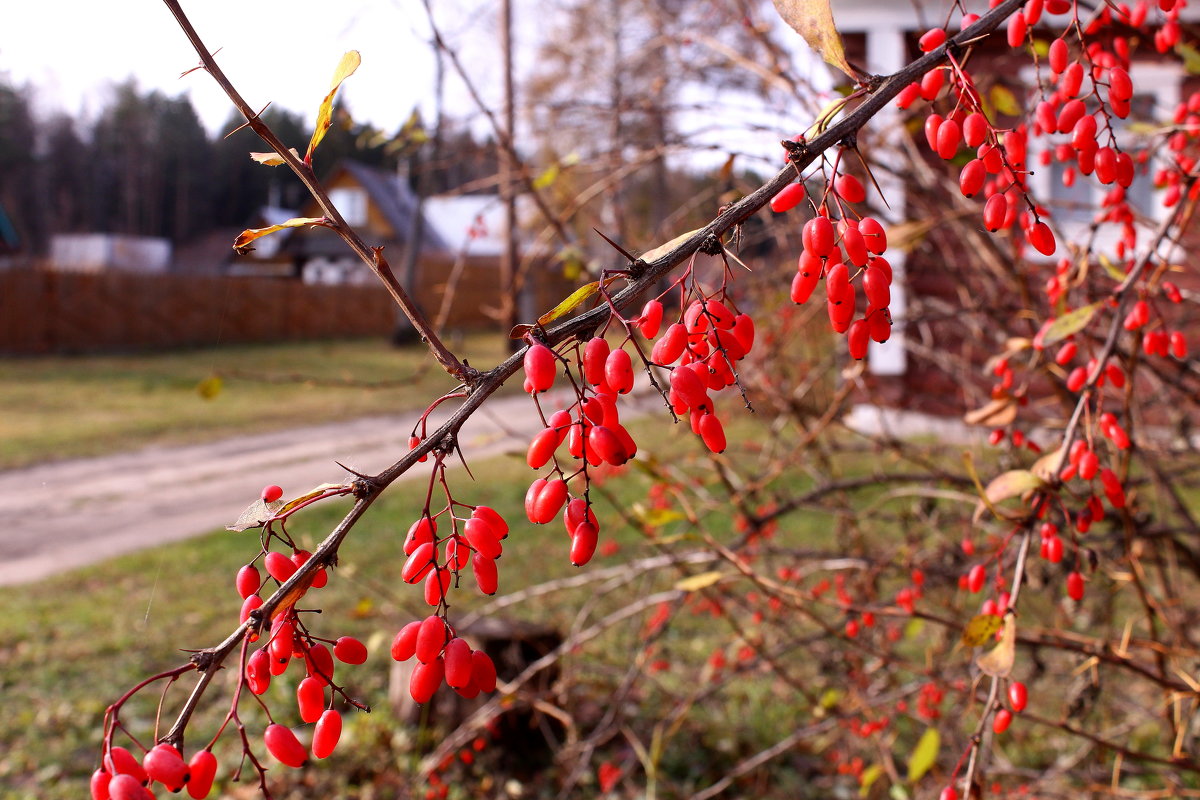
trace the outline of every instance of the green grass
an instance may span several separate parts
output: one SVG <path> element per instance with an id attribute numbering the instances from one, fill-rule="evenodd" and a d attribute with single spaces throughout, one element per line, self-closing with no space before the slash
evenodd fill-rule
<path id="1" fill-rule="evenodd" d="M 32 585 L 0 589 L 0 685 L 8 712 L 0 718 L 0 783 L 2 800 L 43 800 L 78 796 L 96 761 L 104 707 L 140 679 L 184 662 L 180 649 L 214 645 L 232 629 L 240 603 L 232 587 L 235 570 L 257 551 L 255 532 L 218 532 L 181 543 L 139 552 Z M 319 599 L 324 613 L 311 624 L 319 636 L 357 635 L 373 647 L 366 666 L 345 670 L 345 678 L 357 696 L 377 707 L 372 716 L 353 714 L 342 762 L 316 769 L 321 781 L 349 780 L 367 757 L 396 759 L 395 768 L 406 772 L 415 761 L 410 748 L 380 747 L 377 740 L 394 740 L 397 722 L 387 708 L 387 643 L 401 624 L 429 613 L 416 591 L 399 583 L 399 543 L 425 501 L 424 481 L 397 485 L 368 513 L 341 551 L 341 565 Z M 566 559 L 567 542 L 558 523 L 537 529 L 525 522 L 520 500 L 531 476 L 509 456 L 474 465 L 475 482 L 459 469 L 450 477 L 456 500 L 494 505 L 514 525 L 501 563 L 500 594 L 579 573 Z M 620 524 L 609 502 L 627 510 L 646 501 L 647 478 L 627 467 L 595 491 L 603 528 L 601 540 L 618 544 L 618 554 L 597 556 L 591 568 L 612 567 L 627 559 L 659 552 L 641 532 Z M 679 574 L 670 570 L 640 578 L 618 592 L 594 599 L 591 586 L 508 608 L 503 615 L 569 629 L 581 605 L 598 599 L 593 618 L 637 596 L 669 587 Z M 586 646 L 586 659 L 570 659 L 582 686 L 601 686 L 623 670 L 643 620 L 640 615 Z M 708 629 L 702 619 L 685 617 L 663 642 L 664 651 L 703 658 L 726 631 Z M 637 425 L 635 435 L 660 451 L 660 464 L 675 464 L 680 454 L 697 451 L 695 443 L 650 419 Z M 345 502 L 304 511 L 288 530 L 311 548 L 345 512 Z M 732 739 L 769 740 L 791 723 L 776 705 Z M 131 729 L 145 735 L 151 729 L 157 692 L 151 691 L 124 712 Z M 291 723 L 293 678 L 277 679 L 269 695 L 271 707 Z M 458 592 L 452 615 L 460 616 L 486 602 L 465 576 L 468 591 Z M 218 723 L 221 701 L 213 712 L 197 717 L 191 745 L 210 736 Z M 811 526 L 792 529 L 789 540 L 817 537 L 825 522 L 814 516 Z M 663 767 L 686 772 L 687 753 L 673 750 Z M 687 534 L 688 524 L 676 521 L 660 530 L 664 538 Z M 246 702 L 248 727 L 261 731 L 262 717 Z M 708 729 L 699 733 L 723 747 L 730 734 Z"/>
<path id="2" fill-rule="evenodd" d="M 0 469 L 55 459 L 94 455 L 148 445 L 190 443 L 220 435 L 255 432 L 418 408 L 455 385 L 418 343 L 397 349 L 380 340 L 343 341 L 209 348 L 163 354 L 91 357 L 54 357 L 0 360 Z M 468 336 L 456 350 L 480 368 L 493 365 L 506 357 L 505 343 L 497 333 Z M 205 399 L 197 387 L 213 375 L 221 376 L 223 387 L 213 399 Z"/>

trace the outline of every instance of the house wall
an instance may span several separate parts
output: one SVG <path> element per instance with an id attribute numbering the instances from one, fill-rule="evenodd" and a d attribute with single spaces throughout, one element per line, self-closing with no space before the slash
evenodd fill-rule
<path id="1" fill-rule="evenodd" d="M 377 205 L 367 197 L 367 220 L 365 225 L 355 226 L 361 236 L 365 239 L 394 240 L 400 237 L 407 236 L 407 231 L 394 232 L 387 220 L 380 212 Z M 339 169 L 325 187 L 327 191 L 339 189 L 356 189 L 365 191 L 351 173 Z M 302 210 L 300 216 L 318 216 L 322 213 L 314 201 L 310 199 Z"/>
<path id="2" fill-rule="evenodd" d="M 916 237 L 905 256 L 905 278 L 913 309 L 905 334 L 908 357 L 904 374 L 894 377 L 867 375 L 863 384 L 869 400 L 888 406 L 952 415 L 983 404 L 995 379 L 989 369 L 990 360 L 1005 350 L 1005 335 L 1034 335 L 1041 321 L 1022 311 L 1030 302 L 1002 278 L 1013 258 L 1012 243 L 1008 236 L 986 234 L 978 222 L 983 202 L 961 198 L 955 189 L 958 171 L 967 158 L 965 151 L 949 165 L 929 152 L 920 128 L 927 105 L 922 102 L 906 130 L 914 144 L 900 160 L 884 154 L 878 145 L 898 127 L 882 130 L 869 125 L 860 141 L 865 156 L 875 165 L 887 160 L 900 171 L 900 197 L 889 191 L 889 204 L 907 208 L 906 219 L 913 222 L 936 220 L 949 210 L 963 219 L 950 225 L 936 224 Z M 970 60 L 971 71 L 984 97 L 991 86 L 1002 82 L 1021 97 L 1029 58 L 1015 53 L 1001 42 L 977 47 Z M 1168 97 L 1161 82 L 1171 77 L 1165 58 L 1146 52 L 1134 61 L 1135 87 L 1140 63 L 1149 66 L 1141 71 L 1154 76 L 1139 87 Z M 1030 396 L 1051 414 L 1058 405 L 1055 396 L 1062 383 L 1040 380 L 1028 389 Z M 852 63 L 870 65 L 867 31 L 845 35 L 847 54 Z M 1035 173 L 1030 183 L 1039 201 L 1047 200 L 1044 171 L 1031 145 L 1030 167 Z M 1200 84 L 1200 78 L 1186 76 L 1181 66 L 1173 66 L 1182 97 Z M 944 174 L 950 182 L 922 189 L 921 174 Z M 986 314 L 1012 317 L 1016 324 L 1004 328 L 986 324 Z M 918 56 L 915 33 L 906 33 L 905 57 L 907 61 Z M 1041 293 L 1040 280 L 1053 274 L 1050 259 L 1041 278 L 1026 286 L 1035 296 Z M 1172 277 L 1186 289 L 1197 280 L 1188 272 Z M 996 124 L 1003 129 L 1016 121 L 1002 118 Z M 1059 256 L 1067 252 L 1067 241 L 1059 241 Z M 885 218 L 887 211 L 876 201 L 876 213 Z M 1166 365 L 1163 380 L 1170 380 L 1171 365 Z M 1159 115 L 1169 115 L 1173 108 L 1158 108 Z M 947 104 L 941 99 L 935 108 L 943 112 Z"/>

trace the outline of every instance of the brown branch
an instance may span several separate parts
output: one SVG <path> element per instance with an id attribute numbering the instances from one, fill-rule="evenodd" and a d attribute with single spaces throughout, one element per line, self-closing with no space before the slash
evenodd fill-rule
<path id="1" fill-rule="evenodd" d="M 250 128 L 281 157 L 317 202 L 332 229 L 340 236 L 381 281 L 396 303 L 428 345 L 432 353 L 445 370 L 457 380 L 468 382 L 474 377 L 474 370 L 461 363 L 440 339 L 420 309 L 397 279 L 380 248 L 369 247 L 345 221 L 317 179 L 311 167 L 286 147 L 241 96 L 218 65 L 176 0 L 163 0 L 201 59 L 204 68 L 213 78 L 245 118 Z"/>
<path id="2" fill-rule="evenodd" d="M 356 482 L 357 503 L 314 552 L 312 556 L 221 644 L 195 654 L 192 660 L 203 673 L 164 741 L 178 743 L 217 669 L 250 630 L 260 629 L 286 599 L 303 590 L 317 570 L 336 564 L 338 550 L 350 531 L 382 491 L 435 448 L 447 453 L 456 446 L 456 437 L 464 422 L 523 364 L 524 348 L 485 374 L 464 366 L 444 346 L 396 280 L 379 250 L 367 247 L 342 219 L 315 178 L 311 168 L 295 156 L 258 117 L 218 67 L 176 0 L 164 0 L 209 72 L 264 141 L 277 152 L 304 183 L 343 238 L 378 275 L 403 311 L 427 340 L 435 357 L 450 374 L 470 385 L 470 392 L 448 421 L 380 474 Z M 717 218 L 650 264 L 639 260 L 632 268 L 629 284 L 611 297 L 612 308 L 623 309 L 631 306 L 646 289 L 697 253 L 704 243 L 719 239 L 768 203 L 770 199 L 827 150 L 848 141 L 907 85 L 947 59 L 947 48 L 959 48 L 996 29 L 1003 20 L 1023 5 L 1024 0 L 1005 0 L 942 47 L 918 59 L 891 76 L 880 80 L 860 105 L 807 144 L 781 172 L 750 195 L 724 209 Z M 611 308 L 602 306 L 544 332 L 543 341 L 552 346 L 584 332 L 592 332 L 613 312 Z"/>

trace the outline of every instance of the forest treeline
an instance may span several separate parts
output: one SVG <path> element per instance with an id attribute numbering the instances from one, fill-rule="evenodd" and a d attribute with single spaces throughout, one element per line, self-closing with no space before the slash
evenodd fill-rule
<path id="1" fill-rule="evenodd" d="M 180 245 L 212 231 L 247 225 L 261 207 L 271 204 L 294 209 L 302 200 L 304 187 L 288 172 L 255 164 L 247 153 L 264 148 L 251 131 L 239 128 L 242 120 L 233 113 L 217 135 L 208 135 L 188 97 L 170 97 L 156 90 L 143 91 L 131 80 L 114 86 L 100 112 L 85 120 L 62 112 L 42 118 L 35 111 L 35 88 L 10 84 L 0 77 L 0 204 L 17 235 L 20 255 L 34 257 L 45 254 L 52 234 L 98 232 L 165 237 Z M 343 106 L 315 164 L 321 176 L 346 156 L 377 167 L 398 168 L 416 159 L 428 137 L 416 112 L 398 132 L 382 132 L 355 121 Z M 454 161 L 422 167 L 422 190 L 431 194 L 476 184 L 484 186 L 497 170 L 494 144 L 475 140 L 468 131 L 450 125 L 443 134 Z M 303 149 L 311 131 L 302 115 L 271 107 L 262 115 L 284 141 Z"/>

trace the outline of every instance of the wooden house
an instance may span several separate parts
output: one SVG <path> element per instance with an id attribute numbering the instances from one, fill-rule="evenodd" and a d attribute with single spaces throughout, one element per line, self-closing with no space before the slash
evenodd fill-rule
<path id="1" fill-rule="evenodd" d="M 502 218 L 496 195 L 437 196 L 420 200 L 401 175 L 347 160 L 339 165 L 325 184 L 333 204 L 369 246 L 381 247 L 398 278 L 431 319 L 453 327 L 486 327 L 496 323 L 499 304 Z M 287 277 L 311 284 L 346 285 L 372 285 L 377 279 L 336 234 L 321 227 L 287 229 L 255 242 L 255 251 L 231 261 L 230 274 Z M 534 316 L 551 307 L 574 288 L 551 257 L 522 250 L 521 257 L 528 262 L 528 277 L 518 302 L 523 317 Z M 322 215 L 313 200 L 295 212 L 278 209 L 264 209 L 259 225 L 277 224 L 287 217 L 316 217 Z"/>

